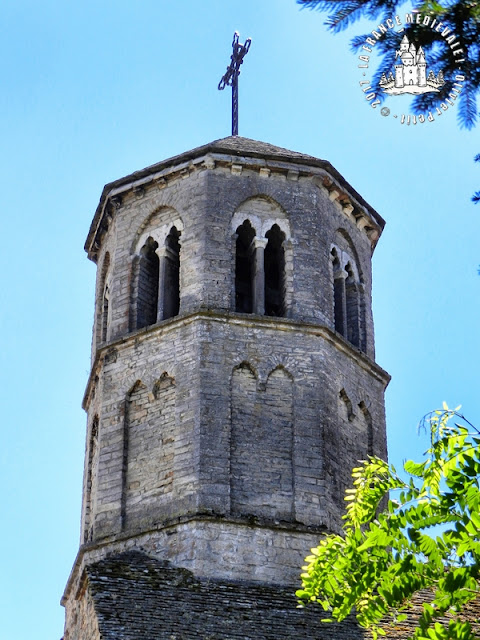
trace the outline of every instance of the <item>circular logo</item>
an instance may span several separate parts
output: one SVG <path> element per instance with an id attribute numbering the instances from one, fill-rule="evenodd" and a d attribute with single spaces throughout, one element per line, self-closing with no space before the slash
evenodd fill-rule
<path id="1" fill-rule="evenodd" d="M 359 84 L 365 98 L 372 108 L 376 109 L 388 95 L 389 107 L 385 106 L 379 109 L 381 116 L 396 119 L 402 124 L 413 125 L 432 122 L 454 106 L 466 79 L 461 67 L 465 61 L 464 52 L 458 39 L 451 29 L 431 16 L 417 12 L 406 13 L 404 23 L 398 15 L 381 24 L 365 39 L 358 57 L 358 67 L 362 77 Z M 441 99 L 425 113 L 415 114 L 402 112 L 404 102 L 398 97 L 406 95 L 414 96 L 427 93 L 439 93 L 441 89 L 445 97 L 445 78 L 441 69 L 436 73 L 428 67 L 428 61 L 422 47 L 404 33 L 399 48 L 395 50 L 395 61 L 392 67 L 383 69 L 378 89 L 373 89 L 370 79 L 370 59 L 376 44 L 391 30 L 401 34 L 409 24 L 415 24 L 427 29 L 431 29 L 439 33 L 452 52 L 458 69 L 450 86 L 448 96 Z M 379 99 L 379 91 L 383 95 Z"/>

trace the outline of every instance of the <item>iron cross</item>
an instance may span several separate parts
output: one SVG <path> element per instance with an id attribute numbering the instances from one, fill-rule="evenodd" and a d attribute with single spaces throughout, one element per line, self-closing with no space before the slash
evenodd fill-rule
<path id="1" fill-rule="evenodd" d="M 238 135 L 238 77 L 240 73 L 240 67 L 243 62 L 243 59 L 247 53 L 250 47 L 251 39 L 248 37 L 244 44 L 239 43 L 239 33 L 235 31 L 232 43 L 233 52 L 231 56 L 230 64 L 227 69 L 218 86 L 218 90 L 222 90 L 227 86 L 232 86 L 232 136 Z"/>

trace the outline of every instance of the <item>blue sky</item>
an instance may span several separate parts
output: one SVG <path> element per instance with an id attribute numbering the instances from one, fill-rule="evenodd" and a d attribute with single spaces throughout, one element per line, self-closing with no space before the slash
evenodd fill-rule
<path id="1" fill-rule="evenodd" d="M 393 377 L 386 396 L 390 459 L 399 466 L 405 457 L 418 457 L 427 445 L 415 430 L 421 415 L 443 403 L 460 404 L 470 419 L 480 426 L 477 386 L 480 249 L 478 242 L 480 207 L 470 203 L 470 195 L 480 187 L 480 166 L 472 161 L 480 149 L 479 132 L 459 130 L 453 109 L 432 123 L 408 128 L 370 108 L 361 91 L 355 57 L 349 50 L 349 38 L 365 31 L 362 25 L 336 37 L 325 32 L 322 14 L 300 10 L 293 0 L 216 0 L 168 2 L 164 0 L 81 2 L 4 0 L 0 8 L 2 77 L 0 181 L 2 185 L 1 330 L 3 361 L 0 384 L 4 419 L 0 464 L 2 495 L 1 640 L 49 640 L 62 637 L 63 611 L 58 603 L 78 548 L 85 423 L 80 405 L 88 374 L 94 292 L 95 265 L 88 261 L 82 247 L 104 184 L 145 166 L 230 133 L 230 94 L 216 89 L 228 63 L 233 30 L 253 40 L 240 77 L 240 134 L 329 160 L 388 222 L 374 256 L 374 307 L 378 361 Z"/>

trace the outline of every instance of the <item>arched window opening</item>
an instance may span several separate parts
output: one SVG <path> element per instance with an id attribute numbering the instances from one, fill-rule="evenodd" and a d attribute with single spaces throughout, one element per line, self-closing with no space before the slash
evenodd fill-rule
<path id="1" fill-rule="evenodd" d="M 156 253 L 158 245 L 150 236 L 141 250 L 138 265 L 137 309 L 136 327 L 137 329 L 154 324 L 157 320 L 159 277 L 159 259 Z"/>
<path id="2" fill-rule="evenodd" d="M 347 418 L 350 422 L 354 420 L 355 419 L 355 415 L 353 411 L 353 407 L 351 402 L 345 390 L 346 389 L 342 389 L 339 394 L 340 399 L 343 403 L 343 408 L 345 409 Z"/>
<path id="3" fill-rule="evenodd" d="M 362 282 L 358 287 L 359 294 L 359 347 L 363 352 L 367 353 L 366 321 L 366 311 L 365 292 L 364 287 Z"/>
<path id="4" fill-rule="evenodd" d="M 252 243 L 255 236 L 255 232 L 248 219 L 244 223 L 237 228 L 235 275 L 235 311 L 245 313 L 253 313 L 253 306 L 254 250 Z"/>
<path id="5" fill-rule="evenodd" d="M 167 499 L 174 489 L 176 417 L 176 387 L 174 379 L 165 371 L 152 387 L 144 385 L 141 381 L 137 381 L 126 397 L 125 410 L 124 462 L 122 484 L 122 528 L 127 530 L 140 522 L 146 526 L 155 524 L 168 513 Z"/>
<path id="6" fill-rule="evenodd" d="M 333 248 L 331 252 L 333 275 L 333 287 L 334 309 L 334 322 L 335 330 L 342 335 L 345 336 L 346 331 L 345 322 L 346 311 L 345 306 L 345 275 L 342 269 L 339 257 L 335 248 Z"/>
<path id="7" fill-rule="evenodd" d="M 249 364 L 243 363 L 233 370 L 231 382 L 230 490 L 231 514 L 243 516 L 252 516 L 289 520 L 293 517 L 294 494 L 293 483 L 293 379 L 282 367 L 272 370 L 265 385 L 258 384 L 257 376 Z"/>
<path id="8" fill-rule="evenodd" d="M 360 316 L 359 303 L 358 286 L 356 282 L 352 267 L 350 263 L 348 263 L 345 268 L 347 275 L 345 283 L 346 313 L 346 323 L 347 331 L 346 338 L 355 346 L 360 347 L 360 329 L 359 322 Z"/>
<path id="9" fill-rule="evenodd" d="M 105 342 L 107 339 L 108 322 L 109 304 L 109 288 L 107 284 L 104 289 L 103 297 L 102 314 L 101 338 L 101 342 Z"/>
<path id="10" fill-rule="evenodd" d="M 167 319 L 178 315 L 180 306 L 180 282 L 179 278 L 180 270 L 180 242 L 179 244 L 180 233 L 174 225 L 168 235 L 165 242 L 165 256 L 163 280 L 163 312 L 160 318 Z"/>
<path id="11" fill-rule="evenodd" d="M 285 239 L 285 235 L 276 223 L 266 234 L 268 242 L 265 249 L 264 259 L 265 281 L 265 315 L 281 317 L 285 314 L 285 255 L 283 244 Z"/>
<path id="12" fill-rule="evenodd" d="M 343 230 L 338 230 L 335 239 L 335 243 L 331 245 L 330 262 L 332 270 L 331 274 L 333 290 L 334 329 L 353 345 L 362 351 L 367 353 L 367 307 L 368 299 L 362 274 L 360 262 L 354 246 Z"/>
<path id="13" fill-rule="evenodd" d="M 106 252 L 103 262 L 99 286 L 97 314 L 96 343 L 98 345 L 106 341 L 108 336 L 109 310 L 109 300 L 110 296 L 109 291 L 109 284 L 110 254 Z"/>

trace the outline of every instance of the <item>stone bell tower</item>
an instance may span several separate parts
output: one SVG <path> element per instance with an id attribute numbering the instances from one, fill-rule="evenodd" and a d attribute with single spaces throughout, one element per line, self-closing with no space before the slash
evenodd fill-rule
<path id="1" fill-rule="evenodd" d="M 117 583 L 109 614 L 101 613 L 102 592 L 128 565 L 128 577 L 143 567 L 125 597 L 137 592 L 154 598 L 160 587 L 142 585 L 146 574 L 188 570 L 189 580 L 229 584 L 297 585 L 302 560 L 323 532 L 339 530 L 343 508 L 343 495 L 355 463 L 370 454 L 387 456 L 383 393 L 390 377 L 375 363 L 371 295 L 371 256 L 385 223 L 380 217 L 328 162 L 263 143 L 235 136 L 207 144 L 108 184 L 103 192 L 84 248 L 98 266 L 91 371 L 83 403 L 88 415 L 80 549 L 63 598 L 67 615 L 65 640 L 145 637 L 105 631 L 102 625 L 115 617 L 121 590 Z M 200 637 L 185 631 L 169 636 L 165 615 L 159 619 L 155 637 Z M 122 630 L 134 623 L 123 620 Z"/>

